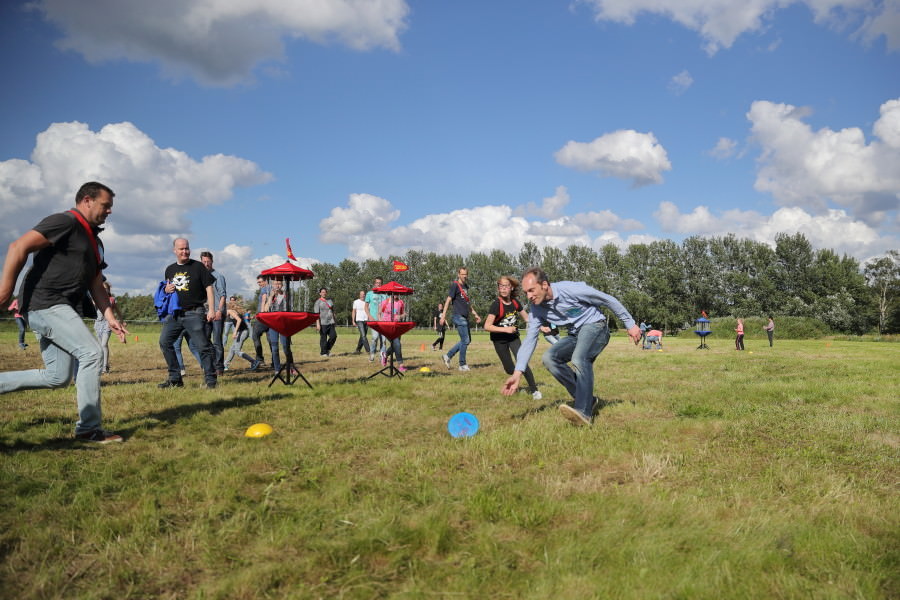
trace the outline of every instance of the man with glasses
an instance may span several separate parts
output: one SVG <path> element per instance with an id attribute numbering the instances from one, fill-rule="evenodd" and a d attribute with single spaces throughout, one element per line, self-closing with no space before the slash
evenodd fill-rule
<path id="1" fill-rule="evenodd" d="M 99 342 L 83 321 L 87 291 L 111 328 L 123 343 L 128 332 L 116 318 L 103 285 L 102 269 L 106 267 L 102 243 L 97 236 L 112 210 L 114 191 L 99 182 L 87 182 L 78 190 L 74 209 L 49 216 L 9 245 L 0 280 L 0 306 L 6 306 L 19 275 L 29 256 L 35 254 L 33 263 L 22 284 L 20 310 L 37 337 L 46 368 L 0 373 L 0 393 L 29 389 L 61 388 L 70 384 L 75 360 L 79 363 L 76 391 L 79 418 L 75 426 L 75 438 L 80 441 L 100 443 L 123 442 L 122 436 L 102 430 L 100 379 L 104 356 Z"/>

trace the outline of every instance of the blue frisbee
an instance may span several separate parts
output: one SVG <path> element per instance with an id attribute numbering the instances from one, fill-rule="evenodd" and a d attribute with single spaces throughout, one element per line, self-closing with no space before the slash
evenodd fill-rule
<path id="1" fill-rule="evenodd" d="M 448 423 L 448 430 L 451 436 L 455 438 L 464 437 L 470 437 L 475 435 L 479 428 L 479 422 L 475 415 L 465 412 L 461 412 L 452 416 Z"/>

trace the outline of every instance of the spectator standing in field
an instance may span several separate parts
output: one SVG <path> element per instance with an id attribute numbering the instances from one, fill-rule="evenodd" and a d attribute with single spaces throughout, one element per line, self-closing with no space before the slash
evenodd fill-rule
<path id="1" fill-rule="evenodd" d="M 769 315 L 767 324 L 764 328 L 767 333 L 767 335 L 770 347 L 774 346 L 773 345 L 773 341 L 774 335 L 775 325 L 773 317 Z"/>
<path id="2" fill-rule="evenodd" d="M 442 304 L 438 303 L 436 309 L 433 314 L 433 328 L 438 332 L 438 336 L 431 346 L 432 352 L 437 348 L 443 349 L 443 345 L 445 340 L 446 328 L 446 323 L 441 323 L 441 317 L 443 313 Z"/>
<path id="3" fill-rule="evenodd" d="M 495 350 L 507 375 L 512 375 L 515 369 L 516 357 L 521 345 L 517 321 L 520 315 L 527 324 L 529 314 L 523 310 L 516 297 L 519 284 L 518 280 L 512 277 L 502 276 L 497 281 L 498 296 L 491 306 L 485 318 L 484 329 L 489 332 Z M 543 396 L 538 389 L 531 369 L 527 366 L 523 372 L 534 400 L 540 400 Z"/>
<path id="4" fill-rule="evenodd" d="M 255 350 L 255 358 L 261 367 L 264 361 L 262 345 L 262 335 L 270 329 L 257 319 L 253 321 L 251 329 L 251 335 Z M 266 305 L 271 288 L 266 277 L 261 274 L 257 278 L 257 283 L 259 287 L 259 293 L 256 313 L 263 312 Z"/>
<path id="5" fill-rule="evenodd" d="M 22 350 L 26 349 L 28 345 L 25 341 L 26 325 L 25 321 L 19 310 L 18 298 L 14 298 L 7 308 L 7 310 L 12 312 L 18 329 L 18 347 Z"/>
<path id="6" fill-rule="evenodd" d="M 226 304 L 227 292 L 227 285 L 224 275 L 214 269 L 214 261 L 212 253 L 204 250 L 201 254 L 201 261 L 214 277 L 214 305 L 212 309 L 215 315 L 213 320 L 207 323 L 207 328 L 214 352 L 214 366 L 218 375 L 222 375 L 224 370 L 224 355 L 223 334 L 224 321 L 227 310 Z"/>
<path id="7" fill-rule="evenodd" d="M 395 322 L 404 321 L 406 318 L 406 307 L 405 303 L 397 294 L 393 294 L 381 302 L 380 310 L 381 320 Z M 396 368 L 401 372 L 407 372 L 402 355 L 402 351 L 400 335 L 392 340 L 387 341 L 389 348 L 382 350 L 381 357 L 381 365 L 385 366 L 391 353 L 395 355 L 398 364 Z"/>
<path id="8" fill-rule="evenodd" d="M 743 319 L 739 318 L 737 320 L 737 325 L 735 329 L 736 333 L 735 344 L 736 350 L 741 351 L 745 350 L 743 341 L 744 335 L 744 326 Z"/>
<path id="9" fill-rule="evenodd" d="M 375 277 L 372 289 L 367 292 L 365 298 L 367 305 L 367 315 L 369 321 L 380 321 L 380 308 L 381 304 L 388 295 L 373 291 L 384 284 L 382 277 Z M 370 362 L 374 361 L 375 353 L 380 351 L 384 351 L 388 340 L 373 328 L 371 333 L 372 341 L 370 347 Z"/>
<path id="10" fill-rule="evenodd" d="M 526 271 L 522 280 L 522 288 L 532 305 L 524 342 L 518 354 L 514 372 L 506 381 L 501 391 L 505 396 L 517 392 L 520 379 L 535 349 L 542 321 L 568 328 L 568 335 L 544 351 L 542 362 L 550 372 L 565 388 L 574 401 L 572 405 L 562 403 L 560 410 L 564 417 L 575 425 L 592 425 L 594 407 L 599 401 L 593 394 L 594 380 L 593 363 L 608 343 L 610 335 L 606 318 L 601 308 L 609 308 L 623 322 L 629 336 L 636 345 L 640 342 L 640 330 L 631 315 L 617 299 L 580 282 L 563 281 L 551 284 L 543 270 L 535 267 Z"/>
<path id="11" fill-rule="evenodd" d="M 168 368 L 168 379 L 157 387 L 164 389 L 169 388 L 183 387 L 181 371 L 173 345 L 183 330 L 189 339 L 189 344 L 193 342 L 199 354 L 205 380 L 203 387 L 213 389 L 217 384 L 217 376 L 213 360 L 213 351 L 206 329 L 206 323 L 212 322 L 215 316 L 214 287 L 215 279 L 208 269 L 201 263 L 190 258 L 190 244 L 186 238 L 176 238 L 173 243 L 173 252 L 176 257 L 176 262 L 169 265 L 165 271 L 165 293 L 177 292 L 180 309 L 166 317 L 160 336 L 159 344 Z"/>
<path id="12" fill-rule="evenodd" d="M 102 311 L 98 310 L 94 326 L 95 333 L 100 343 L 103 355 L 102 373 L 107 374 L 110 372 L 109 349 L 109 341 L 111 334 L 109 323 Z M 103 287 L 109 303 L 117 319 L 124 325 L 123 319 L 111 290 L 111 286 L 108 281 L 103 281 Z"/>
<path id="13" fill-rule="evenodd" d="M 227 345 L 228 340 L 234 325 L 233 321 L 229 318 L 228 319 L 227 314 L 223 317 L 223 332 L 222 336 L 223 346 Z M 226 305 L 226 312 L 237 300 L 236 296 L 231 295 L 228 299 L 228 303 Z"/>
<path id="14" fill-rule="evenodd" d="M 122 436 L 102 430 L 100 374 L 103 356 L 99 342 L 84 323 L 85 301 L 88 291 L 99 310 L 103 312 L 110 328 L 124 342 L 128 331 L 117 319 L 102 284 L 102 271 L 106 266 L 103 245 L 98 236 L 113 207 L 114 191 L 97 181 L 82 184 L 75 197 L 75 208 L 66 212 L 50 215 L 9 245 L 0 278 L 0 306 L 8 304 L 18 277 L 30 255 L 34 254 L 33 263 L 22 283 L 20 311 L 37 337 L 45 368 L 0 373 L 0 394 L 19 390 L 60 388 L 69 385 L 75 360 L 80 364 L 80 375 L 75 383 L 79 419 L 74 427 L 76 440 L 100 443 L 123 442 Z"/>
<path id="15" fill-rule="evenodd" d="M 459 371 L 470 371 L 466 358 L 466 350 L 471 341 L 468 317 L 470 313 L 474 316 L 476 323 L 480 323 L 481 319 L 471 304 L 470 298 L 468 293 L 469 287 L 467 283 L 468 271 L 465 267 L 460 267 L 458 271 L 457 279 L 450 283 L 448 294 L 443 307 L 440 324 L 446 324 L 446 314 L 451 305 L 453 306 L 452 320 L 460 338 L 459 342 L 452 347 L 446 354 L 442 355 L 442 359 L 447 369 L 451 368 L 451 360 L 459 352 Z"/>
<path id="16" fill-rule="evenodd" d="M 271 328 L 267 328 L 267 335 L 271 352 L 273 369 L 277 372 L 281 370 L 280 356 L 278 347 L 279 341 L 285 355 L 285 360 L 288 364 L 293 363 L 291 344 L 290 338 L 279 333 Z M 282 312 L 287 310 L 287 299 L 282 279 L 275 279 L 271 281 L 271 287 L 267 297 L 263 312 Z"/>
<path id="17" fill-rule="evenodd" d="M 355 351 L 358 355 L 364 347 L 368 355 L 370 348 L 367 335 L 368 329 L 367 323 L 368 319 L 365 297 L 366 293 L 364 290 L 360 290 L 357 298 L 352 305 L 352 311 L 355 323 L 359 332 L 359 340 Z"/>
<path id="18" fill-rule="evenodd" d="M 646 341 L 646 332 L 652 327 L 643 321 L 640 321 L 639 327 L 641 334 L 641 338 L 640 342 L 642 346 L 642 348 L 646 349 L 648 347 Z"/>
<path id="19" fill-rule="evenodd" d="M 324 287 L 319 290 L 319 298 L 315 301 L 312 312 L 319 314 L 319 318 L 316 323 L 316 327 L 320 335 L 320 346 L 321 356 L 326 357 L 330 356 L 330 352 L 334 345 L 337 337 L 336 330 L 336 322 L 333 307 L 333 301 L 327 298 L 327 288 Z"/>

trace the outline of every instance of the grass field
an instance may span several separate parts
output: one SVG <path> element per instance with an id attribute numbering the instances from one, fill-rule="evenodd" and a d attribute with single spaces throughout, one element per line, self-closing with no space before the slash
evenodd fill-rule
<path id="1" fill-rule="evenodd" d="M 295 357 L 312 386 L 267 385 L 272 372 L 228 371 L 216 390 L 201 390 L 197 367 L 190 355 L 185 389 L 157 391 L 165 376 L 155 328 L 134 329 L 127 345 L 113 344 L 112 373 L 103 377 L 104 426 L 127 437 L 126 443 L 99 447 L 71 441 L 75 415 L 74 388 L 0 395 L 0 505 L 0 597 L 20 598 L 900 598 L 900 385 L 900 344 L 830 340 L 766 342 L 748 339 L 745 353 L 734 352 L 731 341 L 710 340 L 711 350 L 699 351 L 694 337 L 666 338 L 664 352 L 639 350 L 618 333 L 595 365 L 598 394 L 607 402 L 592 428 L 574 428 L 556 410 L 565 393 L 534 357 L 532 365 L 545 399 L 498 394 L 505 377 L 486 335 L 478 335 L 469 350 L 470 373 L 445 370 L 426 333 L 404 335 L 407 377 L 364 379 L 379 368 L 352 352 L 356 333 L 343 328 L 332 359 L 319 358 L 315 332 L 303 332 L 294 339 Z M 32 337 L 27 352 L 17 351 L 11 327 L 0 331 L 0 370 L 40 366 Z M 445 430 L 448 417 L 462 410 L 478 415 L 482 430 L 470 439 L 452 439 Z M 244 430 L 256 422 L 270 423 L 275 433 L 263 439 L 245 439 Z"/>

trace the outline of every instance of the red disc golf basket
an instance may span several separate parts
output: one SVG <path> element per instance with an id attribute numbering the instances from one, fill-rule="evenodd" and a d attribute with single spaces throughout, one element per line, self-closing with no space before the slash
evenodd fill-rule
<path id="1" fill-rule="evenodd" d="M 391 341 L 402 336 L 406 332 L 415 327 L 415 322 L 409 321 L 367 321 L 367 325 Z M 389 283 L 373 288 L 374 292 L 392 295 L 407 295 L 412 294 L 414 290 L 393 281 Z M 394 366 L 394 352 L 390 352 L 389 362 L 387 366 L 369 376 L 370 379 L 380 374 L 384 375 L 388 377 L 398 376 L 402 377 L 403 373 Z"/>
<path id="2" fill-rule="evenodd" d="M 289 338 L 317 321 L 318 315 L 314 313 L 292 311 L 292 296 L 289 282 L 310 279 L 315 275 L 310 271 L 296 266 L 288 262 L 281 265 L 261 272 L 262 275 L 272 279 L 279 279 L 285 282 L 286 311 L 258 313 L 256 317 L 261 322 L 280 334 Z M 269 388 L 277 378 L 287 385 L 292 385 L 297 379 L 301 379 L 311 388 L 313 387 L 296 367 L 291 350 L 286 348 L 285 362 L 269 383 Z"/>

